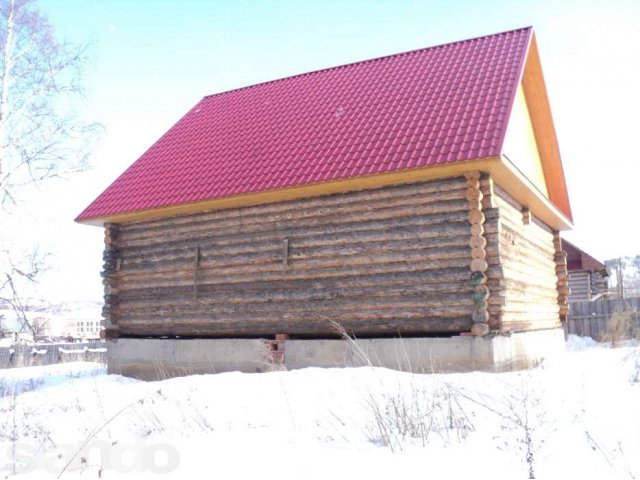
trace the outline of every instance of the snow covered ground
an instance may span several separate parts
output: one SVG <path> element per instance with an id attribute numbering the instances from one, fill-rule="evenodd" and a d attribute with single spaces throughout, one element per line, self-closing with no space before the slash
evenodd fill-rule
<path id="1" fill-rule="evenodd" d="M 102 366 L 78 363 L 0 371 L 0 478 L 41 478 L 190 478 L 324 479 L 329 478 L 474 478 L 511 479 L 528 478 L 531 470 L 537 478 L 640 478 L 640 348 L 636 345 L 612 349 L 573 337 L 569 343 L 570 353 L 527 371 L 495 374 L 485 373 L 418 375 L 377 368 L 314 369 L 258 374 L 230 373 L 179 378 L 147 383 L 106 374 Z"/>

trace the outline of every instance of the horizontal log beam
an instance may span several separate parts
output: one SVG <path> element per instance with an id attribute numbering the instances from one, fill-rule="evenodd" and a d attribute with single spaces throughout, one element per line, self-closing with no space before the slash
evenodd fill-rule
<path id="1" fill-rule="evenodd" d="M 466 210 L 467 202 L 464 198 L 434 202 L 428 198 L 424 198 L 401 205 L 393 205 L 381 204 L 377 206 L 371 205 L 364 205 L 359 209 L 352 209 L 348 211 L 336 207 L 322 215 L 293 218 L 289 220 L 275 219 L 271 221 L 267 218 L 258 217 L 252 220 L 231 217 L 225 221 L 211 222 L 199 221 L 192 224 L 170 229 L 166 228 L 158 231 L 150 230 L 131 235 L 124 229 L 121 233 L 123 245 L 128 245 L 129 238 L 134 237 L 140 241 L 153 241 L 159 237 L 174 241 L 184 237 L 187 232 L 192 235 L 203 234 L 215 235 L 219 234 L 249 232 L 255 233 L 269 231 L 284 224 L 294 224 L 299 227 L 310 227 L 331 224 L 342 224 L 360 221 L 364 219 L 387 219 L 410 216 L 418 214 L 444 214 Z M 225 211 L 225 215 L 229 214 Z"/>
<path id="2" fill-rule="evenodd" d="M 455 191 L 460 198 L 464 198 L 467 183 L 460 177 L 453 177 L 440 180 L 399 185 L 390 188 L 387 187 L 340 194 L 336 194 L 261 205 L 229 209 L 222 211 L 212 211 L 134 223 L 122 224 L 123 232 L 141 233 L 168 228 L 174 228 L 201 222 L 216 222 L 228 217 L 236 218 L 245 222 L 252 223 L 264 216 L 279 215 L 290 215 L 293 219 L 298 218 L 295 214 L 326 208 L 332 208 L 354 204 L 363 203 L 368 205 L 389 203 L 396 199 L 407 197 L 416 197 L 447 198 L 446 192 Z"/>
<path id="3" fill-rule="evenodd" d="M 136 335 L 147 336 L 151 330 L 158 335 L 175 336 L 188 336 L 227 337 L 273 335 L 279 331 L 286 330 L 290 336 L 338 336 L 331 320 L 337 320 L 348 333 L 360 336 L 373 335 L 421 334 L 462 332 L 470 330 L 471 322 L 465 317 L 441 319 L 407 314 L 396 317 L 392 316 L 359 322 L 348 319 L 327 319 L 316 321 L 310 321 L 303 319 L 290 319 L 286 321 L 267 321 L 258 323 L 254 321 L 236 321 L 232 324 L 226 323 L 212 323 L 208 320 L 189 324 L 180 324 L 156 321 L 151 323 L 125 322 L 120 325 L 119 335 Z"/>

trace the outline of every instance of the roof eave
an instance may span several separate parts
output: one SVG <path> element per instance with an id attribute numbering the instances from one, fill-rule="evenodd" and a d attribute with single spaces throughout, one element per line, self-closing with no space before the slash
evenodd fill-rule
<path id="1" fill-rule="evenodd" d="M 565 215 L 560 209 L 543 194 L 527 176 L 523 174 L 509 158 L 501 154 L 500 162 L 495 164 L 490 172 L 495 181 L 500 186 L 524 207 L 529 208 L 530 212 L 544 223 L 554 230 L 561 231 L 571 230 L 574 226 L 572 220 Z"/>
<path id="2" fill-rule="evenodd" d="M 367 175 L 310 184 L 230 196 L 182 204 L 170 205 L 158 208 L 127 212 L 119 212 L 108 215 L 93 217 L 78 217 L 75 221 L 82 224 L 101 226 L 107 223 L 129 223 L 152 220 L 173 216 L 190 214 L 199 212 L 257 205 L 347 192 L 436 179 L 460 175 L 472 170 L 478 170 L 488 172 L 501 160 L 496 156 L 484 158 L 422 167 L 378 174 Z"/>
<path id="3" fill-rule="evenodd" d="M 537 189 L 533 183 L 506 158 L 502 156 L 456 162 L 449 164 L 430 166 L 380 174 L 369 175 L 286 188 L 225 197 L 202 201 L 131 212 L 121 212 L 105 216 L 75 219 L 78 223 L 99 226 L 109 223 L 130 223 L 160 219 L 172 216 L 192 214 L 207 211 L 243 207 L 347 192 L 436 179 L 460 175 L 472 170 L 477 170 L 489 173 L 500 186 L 523 206 L 529 208 L 531 213 L 554 230 L 567 230 L 573 227 L 572 222 Z"/>

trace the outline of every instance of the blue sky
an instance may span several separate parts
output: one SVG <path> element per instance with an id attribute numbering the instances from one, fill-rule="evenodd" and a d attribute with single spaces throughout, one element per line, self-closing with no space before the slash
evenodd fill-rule
<path id="1" fill-rule="evenodd" d="M 204 95 L 321 68 L 530 25 L 535 27 L 577 228 L 566 237 L 600 258 L 639 253 L 634 193 L 638 188 L 638 150 L 634 142 L 638 135 L 640 104 L 640 2 L 634 1 L 389 1 L 385 0 L 319 1 L 252 1 L 42 0 L 40 4 L 61 36 L 73 41 L 92 40 L 95 59 L 86 77 L 86 116 L 103 124 L 106 130 L 94 153 L 92 170 L 47 187 L 28 201 L 24 221 L 41 240 L 42 247 L 55 252 L 54 268 L 43 281 L 41 295 L 61 299 L 100 299 L 102 232 L 99 228 L 73 224 L 73 218 L 118 175 Z"/>

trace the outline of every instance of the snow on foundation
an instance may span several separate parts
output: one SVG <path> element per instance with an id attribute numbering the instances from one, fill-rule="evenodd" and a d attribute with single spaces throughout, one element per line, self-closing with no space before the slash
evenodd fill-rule
<path id="1" fill-rule="evenodd" d="M 79 378 L 64 379 L 64 369 L 78 364 L 54 365 L 62 369 L 38 389 L 0 400 L 0 474 L 11 474 L 15 446 L 21 466 L 33 468 L 16 478 L 53 478 L 80 449 L 62 478 L 97 478 L 100 467 L 102 478 L 156 478 L 162 469 L 161 459 L 169 460 L 170 471 L 159 478 L 271 478 L 286 479 L 344 477 L 375 479 L 426 477 L 445 478 L 528 478 L 530 462 L 537 478 L 631 478 L 640 476 L 640 412 L 640 380 L 633 381 L 640 357 L 638 348 L 584 348 L 522 372 L 419 375 L 378 368 L 307 369 L 259 374 L 231 373 L 185 377 L 146 383 L 94 371 Z M 33 372 L 22 378 L 41 378 Z M 39 367 L 43 378 L 48 367 Z"/>

